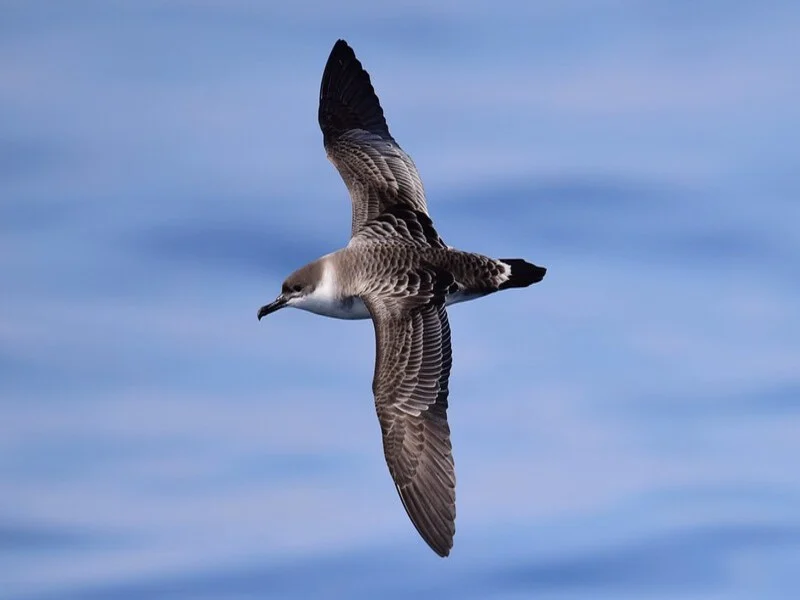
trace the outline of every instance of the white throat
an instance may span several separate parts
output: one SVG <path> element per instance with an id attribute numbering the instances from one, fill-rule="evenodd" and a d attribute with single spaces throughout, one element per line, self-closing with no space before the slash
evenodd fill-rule
<path id="1" fill-rule="evenodd" d="M 365 319 L 370 317 L 365 305 L 359 298 L 342 296 L 334 268 L 330 261 L 326 260 L 323 263 L 322 277 L 313 292 L 303 297 L 290 302 L 291 306 L 317 314 L 334 318 L 345 319 Z"/>

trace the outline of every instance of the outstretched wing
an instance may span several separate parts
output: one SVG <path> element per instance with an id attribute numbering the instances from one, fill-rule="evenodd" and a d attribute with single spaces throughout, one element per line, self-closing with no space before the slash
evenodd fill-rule
<path id="1" fill-rule="evenodd" d="M 449 324 L 443 302 L 443 291 L 453 280 L 438 281 L 437 273 L 429 270 L 419 272 L 419 293 L 412 296 L 368 297 L 364 299 L 373 319 L 376 334 L 377 352 L 373 390 L 383 436 L 385 458 L 404 507 L 417 530 L 430 547 L 441 556 L 447 556 L 452 547 L 455 530 L 455 476 L 446 411 L 448 404 L 448 383 L 452 360 Z"/>
<path id="2" fill-rule="evenodd" d="M 365 223 L 393 205 L 401 204 L 427 215 L 427 207 L 422 182 L 413 161 L 400 147 L 389 132 L 381 106 L 370 81 L 370 77 L 345 41 L 340 39 L 333 47 L 322 77 L 318 118 L 322 132 L 327 156 L 338 170 L 350 193 L 352 202 L 352 235 L 356 235 Z"/>

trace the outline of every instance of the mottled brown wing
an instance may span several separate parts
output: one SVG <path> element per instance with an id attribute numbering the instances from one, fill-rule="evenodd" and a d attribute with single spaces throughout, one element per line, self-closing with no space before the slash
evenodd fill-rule
<path id="1" fill-rule="evenodd" d="M 400 147 L 389 132 L 381 106 L 370 81 L 370 77 L 345 41 L 340 39 L 333 47 L 322 77 L 318 116 L 327 156 L 336 167 L 350 192 L 352 203 L 352 235 L 356 234 L 365 223 L 393 205 L 402 204 L 414 210 L 428 214 L 423 185 L 413 161 Z"/>
<path id="2" fill-rule="evenodd" d="M 452 547 L 455 530 L 455 476 L 446 411 L 448 406 L 448 382 L 452 361 L 449 325 L 446 310 L 436 292 L 428 302 L 423 294 L 408 302 L 396 297 L 364 299 L 371 314 L 376 332 L 377 352 L 373 389 L 382 432 L 385 458 L 403 504 L 412 522 L 424 540 L 439 556 L 447 556 Z"/>
<path id="3" fill-rule="evenodd" d="M 447 247 L 434 227 L 428 215 L 401 205 L 396 205 L 388 208 L 379 215 L 365 223 L 351 239 L 348 245 L 353 246 L 375 242 L 409 244 L 430 248 L 443 248 Z"/>

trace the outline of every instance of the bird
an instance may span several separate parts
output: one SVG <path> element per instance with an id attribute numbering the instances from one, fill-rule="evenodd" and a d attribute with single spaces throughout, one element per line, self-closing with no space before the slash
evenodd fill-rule
<path id="1" fill-rule="evenodd" d="M 333 46 L 323 72 L 320 89 L 318 115 L 326 155 L 338 171 L 349 192 L 352 204 L 351 236 L 347 245 L 300 268 L 286 278 L 276 299 L 258 309 L 258 320 L 287 306 L 338 319 L 372 319 L 377 347 L 372 387 L 387 466 L 407 515 L 424 541 L 441 558 L 450 555 L 455 533 L 455 473 L 447 414 L 452 357 L 450 328 L 446 307 L 512 288 L 524 288 L 543 280 L 547 269 L 520 259 L 496 259 L 450 247 L 443 241 L 430 218 L 423 184 L 414 162 L 392 136 L 369 75 L 347 42 L 339 38 Z"/>

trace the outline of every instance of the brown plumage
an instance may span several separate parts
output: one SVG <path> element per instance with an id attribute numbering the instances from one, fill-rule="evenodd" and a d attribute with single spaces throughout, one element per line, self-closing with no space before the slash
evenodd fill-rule
<path id="1" fill-rule="evenodd" d="M 526 287 L 543 279 L 546 270 L 520 259 L 496 259 L 450 248 L 442 240 L 429 217 L 423 185 L 414 163 L 391 136 L 369 76 L 347 43 L 340 39 L 334 46 L 323 74 L 320 92 L 319 121 L 327 155 L 344 180 L 352 200 L 352 235 L 348 246 L 302 267 L 287 278 L 277 299 L 259 310 L 258 318 L 289 305 L 331 317 L 351 319 L 371 318 L 375 327 L 376 351 L 373 391 L 382 433 L 386 462 L 405 509 L 422 538 L 440 557 L 449 555 L 455 531 L 455 476 L 447 414 L 452 351 L 446 306 L 512 287 Z"/>
<path id="2" fill-rule="evenodd" d="M 352 232 L 354 236 L 369 220 L 378 216 L 388 207 L 399 204 L 428 214 L 423 185 L 414 163 L 390 135 L 381 106 L 370 81 L 370 77 L 345 41 L 340 39 L 333 47 L 322 77 L 318 118 L 327 155 L 336 167 L 350 192 L 353 201 Z"/>

